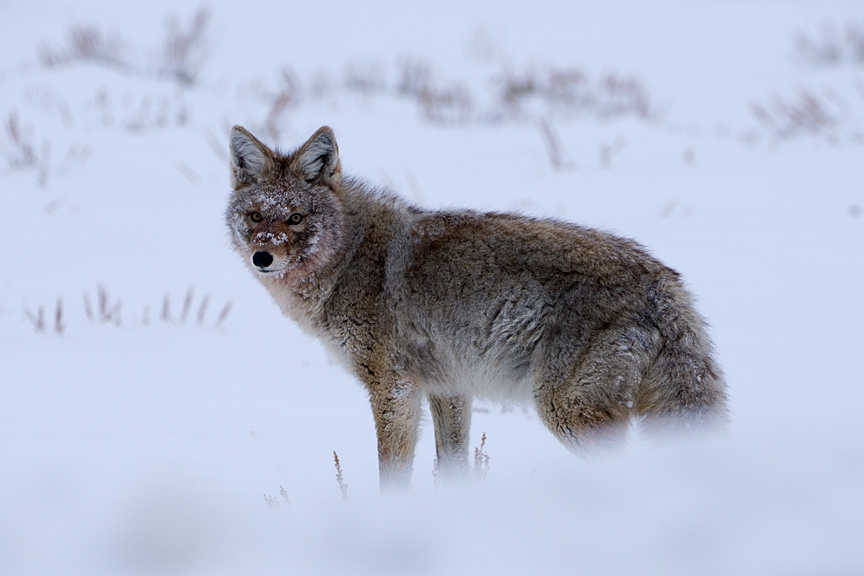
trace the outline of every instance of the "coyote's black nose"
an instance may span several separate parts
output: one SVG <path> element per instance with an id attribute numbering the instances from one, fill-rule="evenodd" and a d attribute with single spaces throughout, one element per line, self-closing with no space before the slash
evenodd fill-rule
<path id="1" fill-rule="evenodd" d="M 273 261 L 273 258 L 271 254 L 267 252 L 260 251 L 254 253 L 252 259 L 253 264 L 258 267 L 263 269 L 271 265 Z"/>

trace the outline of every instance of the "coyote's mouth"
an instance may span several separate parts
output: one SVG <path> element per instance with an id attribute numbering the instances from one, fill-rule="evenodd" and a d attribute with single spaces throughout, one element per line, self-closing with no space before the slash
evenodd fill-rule
<path id="1" fill-rule="evenodd" d="M 293 262 L 287 259 L 277 266 L 270 268 L 264 268 L 256 266 L 253 266 L 254 271 L 262 275 L 273 276 L 281 276 L 292 271 L 306 260 L 301 256 Z"/>
<path id="2" fill-rule="evenodd" d="M 282 267 L 268 269 L 256 268 L 255 271 L 263 275 L 271 275 L 278 274 L 282 273 L 286 271 L 291 268 L 288 266 L 280 266 Z"/>

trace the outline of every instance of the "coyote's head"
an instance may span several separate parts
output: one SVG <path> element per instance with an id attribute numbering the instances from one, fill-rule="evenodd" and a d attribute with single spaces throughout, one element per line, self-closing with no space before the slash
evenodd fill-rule
<path id="1" fill-rule="evenodd" d="M 329 127 L 322 127 L 294 153 L 285 155 L 272 151 L 242 127 L 234 126 L 230 139 L 230 156 L 231 182 L 234 190 L 226 215 L 234 247 L 243 257 L 252 270 L 261 275 L 297 281 L 312 274 L 331 261 L 342 245 L 343 215 L 341 197 L 341 170 L 335 136 Z"/>

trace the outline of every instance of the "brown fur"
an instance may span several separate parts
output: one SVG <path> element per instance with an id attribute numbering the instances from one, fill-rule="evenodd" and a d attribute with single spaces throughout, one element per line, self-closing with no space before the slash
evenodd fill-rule
<path id="1" fill-rule="evenodd" d="M 409 481 L 423 397 L 428 398 L 434 422 L 440 472 L 456 476 L 467 469 L 471 401 L 475 396 L 532 401 L 547 427 L 571 450 L 582 452 L 619 442 L 627 433 L 629 417 L 639 417 L 649 433 L 701 424 L 722 424 L 726 418 L 725 385 L 704 326 L 676 272 L 659 263 L 635 242 L 565 222 L 509 214 L 462 211 L 424 211 L 355 180 L 343 178 L 335 136 L 324 126 L 295 153 L 284 155 L 273 152 L 239 126 L 231 136 L 233 195 L 226 215 L 234 246 L 285 313 L 324 343 L 368 389 L 376 425 L 382 485 L 404 485 Z M 287 223 L 293 213 L 303 216 L 300 225 Z"/>

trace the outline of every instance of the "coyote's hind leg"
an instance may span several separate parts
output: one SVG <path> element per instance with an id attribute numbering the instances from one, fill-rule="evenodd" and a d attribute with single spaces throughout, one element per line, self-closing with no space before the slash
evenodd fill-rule
<path id="1" fill-rule="evenodd" d="M 546 370 L 542 371 L 534 392 L 538 412 L 546 425 L 564 445 L 574 452 L 583 454 L 592 453 L 595 449 L 619 446 L 626 441 L 636 393 L 652 354 L 644 345 L 648 339 L 630 329 L 607 329 L 592 338 L 580 354 L 567 348 L 566 343 L 550 349 L 554 352 L 546 360 Z"/>

